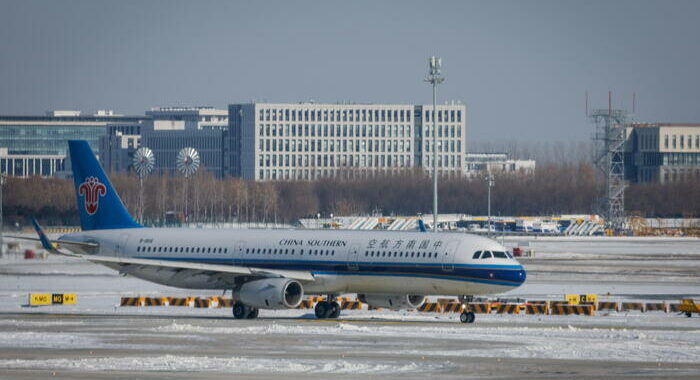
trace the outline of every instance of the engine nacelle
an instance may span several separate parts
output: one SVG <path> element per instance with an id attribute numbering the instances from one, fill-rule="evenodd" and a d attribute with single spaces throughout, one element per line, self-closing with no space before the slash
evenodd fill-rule
<path id="1" fill-rule="evenodd" d="M 374 307 L 379 307 L 393 310 L 406 309 L 412 309 L 420 307 L 425 301 L 426 297 L 418 295 L 396 295 L 374 294 L 358 294 L 357 298 L 362 302 Z"/>
<path id="2" fill-rule="evenodd" d="M 256 308 L 267 309 L 277 309 L 296 308 L 301 302 L 304 295 L 303 286 L 297 281 L 284 278 L 267 278 L 248 282 L 242 285 L 238 291 L 236 298 L 245 304 Z"/>

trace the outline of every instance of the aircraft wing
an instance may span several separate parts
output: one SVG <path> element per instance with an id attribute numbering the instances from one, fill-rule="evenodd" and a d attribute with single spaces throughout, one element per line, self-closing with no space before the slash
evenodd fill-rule
<path id="1" fill-rule="evenodd" d="M 118 257 L 86 255 L 79 255 L 80 257 L 92 262 L 99 263 L 108 263 L 124 265 L 145 266 L 174 269 L 192 270 L 202 272 L 212 272 L 228 274 L 266 277 L 281 277 L 304 281 L 314 281 L 313 275 L 309 272 L 304 271 L 282 270 L 231 265 L 211 264 L 180 261 Z"/>
<path id="2" fill-rule="evenodd" d="M 210 275 L 224 275 L 259 277 L 282 277 L 302 281 L 315 281 L 313 275 L 307 271 L 300 271 L 250 267 L 233 265 L 211 264 L 182 261 L 106 256 L 89 255 L 71 252 L 71 246 L 78 248 L 96 248 L 100 246 L 95 243 L 90 243 L 50 240 L 36 220 L 33 217 L 32 222 L 39 238 L 15 237 L 21 239 L 40 241 L 44 249 L 52 253 L 67 256 L 82 258 L 95 263 L 106 264 L 116 264 L 122 272 L 127 273 L 131 271 L 130 267 L 150 267 L 156 269 L 167 269 L 178 273 L 184 271 L 191 273 L 206 273 Z M 65 246 L 68 252 L 60 247 Z"/>

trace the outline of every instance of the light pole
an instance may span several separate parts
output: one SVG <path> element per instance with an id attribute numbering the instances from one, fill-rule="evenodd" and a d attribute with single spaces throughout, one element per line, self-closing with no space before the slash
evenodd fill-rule
<path id="1" fill-rule="evenodd" d="M 425 81 L 432 84 L 433 92 L 433 98 L 432 119 L 433 123 L 432 138 L 433 162 L 433 232 L 437 232 L 438 214 L 438 188 L 437 165 L 437 138 L 436 107 L 437 85 L 444 81 L 444 77 L 441 76 L 441 57 L 431 56 L 429 59 L 429 74 Z"/>
<path id="2" fill-rule="evenodd" d="M 495 185 L 495 181 L 493 176 L 489 169 L 486 178 L 488 190 L 488 203 L 487 207 L 488 211 L 488 217 L 487 236 L 491 237 L 491 188 Z"/>

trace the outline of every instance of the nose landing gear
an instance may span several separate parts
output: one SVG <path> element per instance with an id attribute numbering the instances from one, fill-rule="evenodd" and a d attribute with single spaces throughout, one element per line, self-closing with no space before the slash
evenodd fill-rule
<path id="1" fill-rule="evenodd" d="M 460 315 L 460 322 L 465 323 L 473 323 L 475 320 L 475 313 L 474 313 L 470 311 L 463 311 Z"/>
<path id="2" fill-rule="evenodd" d="M 475 319 L 475 313 L 471 310 L 470 303 L 473 299 L 473 296 L 459 296 L 459 300 L 463 307 L 462 313 L 460 315 L 460 323 L 474 323 Z"/>

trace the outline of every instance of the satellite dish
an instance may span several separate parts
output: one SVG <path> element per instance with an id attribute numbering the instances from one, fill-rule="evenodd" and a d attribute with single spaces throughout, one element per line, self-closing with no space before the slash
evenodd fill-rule
<path id="1" fill-rule="evenodd" d="M 145 178 L 153 170 L 155 163 L 155 157 L 151 149 L 147 147 L 139 147 L 135 152 L 133 158 L 133 167 L 137 174 L 141 178 Z"/>
<path id="2" fill-rule="evenodd" d="M 197 171 L 200 164 L 200 158 L 198 153 L 195 149 L 190 147 L 187 147 L 180 150 L 177 156 L 176 161 L 178 171 L 186 177 L 190 177 L 192 175 Z"/>

